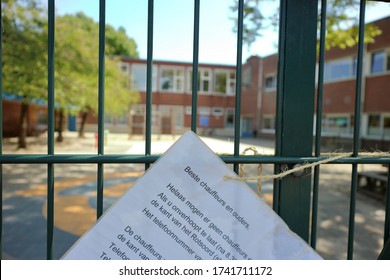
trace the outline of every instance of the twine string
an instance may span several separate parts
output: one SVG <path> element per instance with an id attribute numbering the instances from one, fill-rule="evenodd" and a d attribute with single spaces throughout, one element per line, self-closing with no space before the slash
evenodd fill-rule
<path id="1" fill-rule="evenodd" d="M 327 158 L 314 162 L 310 163 L 305 163 L 290 169 L 283 170 L 279 174 L 266 175 L 262 175 L 263 166 L 260 162 L 257 169 L 257 176 L 244 176 L 244 164 L 240 164 L 239 177 L 225 176 L 225 179 L 229 179 L 234 180 L 248 182 L 257 182 L 257 193 L 260 194 L 261 192 L 261 185 L 262 181 L 270 180 L 281 179 L 291 174 L 295 173 L 299 173 L 303 171 L 308 168 L 311 168 L 317 166 L 335 161 L 344 158 L 352 157 L 352 153 L 322 153 L 321 156 L 326 156 Z M 375 151 L 377 152 L 365 152 L 359 153 L 358 158 L 382 157 L 390 157 L 390 152 Z M 243 151 L 242 155 L 245 155 L 247 151 L 252 151 L 255 155 L 259 155 L 255 147 L 248 147 Z"/>

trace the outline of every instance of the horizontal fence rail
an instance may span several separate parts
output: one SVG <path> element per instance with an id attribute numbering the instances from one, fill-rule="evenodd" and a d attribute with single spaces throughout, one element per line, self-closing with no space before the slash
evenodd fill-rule
<path id="1" fill-rule="evenodd" d="M 144 163 L 150 164 L 155 162 L 161 155 L 106 155 L 91 155 L 77 154 L 51 155 L 41 154 L 12 155 L 4 154 L 2 157 L 1 163 L 6 164 L 18 164 L 22 163 L 29 164 L 42 164 L 46 163 L 59 164 L 72 164 L 77 163 L 88 164 L 104 164 L 127 163 L 133 163 L 137 164 Z M 241 155 L 237 156 L 233 156 L 221 155 L 220 157 L 226 164 L 256 164 L 260 163 L 265 164 L 292 164 L 297 163 L 302 164 L 316 162 L 330 158 L 325 156 L 313 157 L 294 157 L 272 156 L 245 156 Z M 332 161 L 325 164 L 390 164 L 390 157 L 384 157 L 380 158 L 374 157 L 346 157 Z"/>

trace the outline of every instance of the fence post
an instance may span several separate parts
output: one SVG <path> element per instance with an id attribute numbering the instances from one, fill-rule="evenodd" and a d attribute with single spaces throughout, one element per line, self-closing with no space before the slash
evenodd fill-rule
<path id="1" fill-rule="evenodd" d="M 303 157 L 312 155 L 313 135 L 313 124 L 315 81 L 316 49 L 317 15 L 317 1 L 305 0 L 288 1 L 280 0 L 280 24 L 277 99 L 276 142 L 276 156 L 296 156 Z M 309 240 L 311 175 L 297 176 L 291 175 L 275 183 L 275 203 L 274 208 L 285 221 L 291 229 L 307 241 Z"/>

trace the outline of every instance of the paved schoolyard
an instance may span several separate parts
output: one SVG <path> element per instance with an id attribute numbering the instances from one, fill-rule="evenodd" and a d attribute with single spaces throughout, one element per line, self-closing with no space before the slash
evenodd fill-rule
<path id="1" fill-rule="evenodd" d="M 34 165 L 3 165 L 3 259 L 46 259 L 46 180 L 47 172 L 46 165 L 38 164 Z M 96 220 L 96 164 L 64 164 L 55 166 L 55 218 L 54 241 L 54 256 L 57 260 Z M 345 259 L 347 250 L 350 176 L 350 166 L 334 165 L 321 166 L 319 203 L 317 251 L 326 259 Z M 383 243 L 384 203 L 358 193 L 357 202 L 354 259 L 377 259 Z M 105 164 L 104 169 L 105 176 L 104 189 L 104 208 L 106 208 L 127 190 L 144 171 L 143 165 L 127 164 Z M 144 154 L 144 143 L 142 137 L 134 137 L 130 140 L 126 135 L 116 134 L 109 134 L 105 148 L 105 154 Z M 66 133 L 64 142 L 55 146 L 55 153 L 96 153 L 94 134 L 87 134 L 85 139 L 77 139 L 75 133 Z M 29 138 L 29 149 L 15 151 L 16 139 L 8 139 L 4 141 L 3 153 L 46 153 L 45 137 Z M 202 138 L 215 153 L 233 153 L 233 139 Z M 163 153 L 178 138 L 170 136 L 152 136 L 152 154 Z M 241 151 L 250 146 L 255 146 L 260 154 L 273 154 L 272 142 L 262 140 L 242 139 Z M 272 197 L 272 182 L 264 182 L 262 195 L 265 200 L 271 203 Z M 255 175 L 256 165 L 245 167 L 249 175 Z M 263 174 L 271 174 L 274 166 L 265 165 Z M 363 166 L 362 168 L 384 169 L 380 166 Z M 250 187 L 256 188 L 251 182 Z"/>

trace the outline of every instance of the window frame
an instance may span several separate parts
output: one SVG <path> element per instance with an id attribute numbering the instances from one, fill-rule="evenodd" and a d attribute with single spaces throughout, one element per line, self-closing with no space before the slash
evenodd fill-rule
<path id="1" fill-rule="evenodd" d="M 223 95 L 228 95 L 230 96 L 235 94 L 236 80 L 235 71 L 226 69 L 214 69 L 213 78 L 213 92 L 214 94 Z M 224 87 L 225 91 L 224 92 L 220 91 L 217 91 L 217 81 L 218 83 L 217 75 L 219 75 L 220 74 L 224 74 L 225 76 L 225 83 Z M 235 75 L 232 79 L 231 75 Z"/>
<path id="2" fill-rule="evenodd" d="M 184 67 L 176 66 L 167 66 L 165 65 L 160 67 L 159 72 L 159 79 L 158 77 L 159 85 L 159 90 L 160 92 L 169 93 L 184 93 L 185 91 L 185 69 Z M 162 82 L 163 76 L 163 72 L 166 71 L 172 71 L 172 88 L 164 89 L 163 86 L 163 80 Z M 180 87 L 176 86 L 178 85 L 178 81 L 180 81 Z M 179 71 L 181 71 L 181 74 L 178 74 Z"/>
<path id="3" fill-rule="evenodd" d="M 390 73 L 390 49 L 388 48 L 384 48 L 386 49 L 380 49 L 372 51 L 369 56 L 370 62 L 369 64 L 368 75 L 373 75 L 373 76 L 377 75 L 381 75 Z M 383 54 L 384 58 L 383 57 L 382 68 L 380 71 L 377 71 L 373 72 L 373 68 L 374 56 L 376 54 Z"/>
<path id="4" fill-rule="evenodd" d="M 275 91 L 277 87 L 277 74 L 275 73 L 271 73 L 273 74 L 269 74 L 265 75 L 264 80 L 264 91 L 267 92 Z M 267 81 L 268 79 L 272 79 L 272 83 L 271 86 L 269 86 L 267 85 Z"/>
<path id="5" fill-rule="evenodd" d="M 325 61 L 324 66 L 324 72 L 323 76 L 324 80 L 324 83 L 338 82 L 339 81 L 354 79 L 356 78 L 357 68 L 357 57 L 358 56 L 354 55 L 353 56 L 349 56 Z M 333 72 L 337 71 L 335 70 L 340 71 L 340 69 L 336 69 L 334 68 L 339 67 L 344 64 L 343 63 L 343 62 L 347 64 L 348 69 L 348 73 L 344 74 L 346 75 L 340 75 Z"/>
<path id="6" fill-rule="evenodd" d="M 212 93 L 213 83 L 213 72 L 211 68 L 199 68 L 198 71 L 198 93 L 207 95 Z M 188 93 L 192 93 L 192 80 L 193 70 L 194 69 L 190 68 L 187 73 L 187 78 L 188 76 L 187 83 L 187 91 Z M 210 82 L 209 83 L 208 90 L 204 90 L 204 86 L 203 82 L 205 82 L 206 81 Z M 206 72 L 210 73 L 209 74 L 209 77 L 206 77 L 204 73 Z"/>

